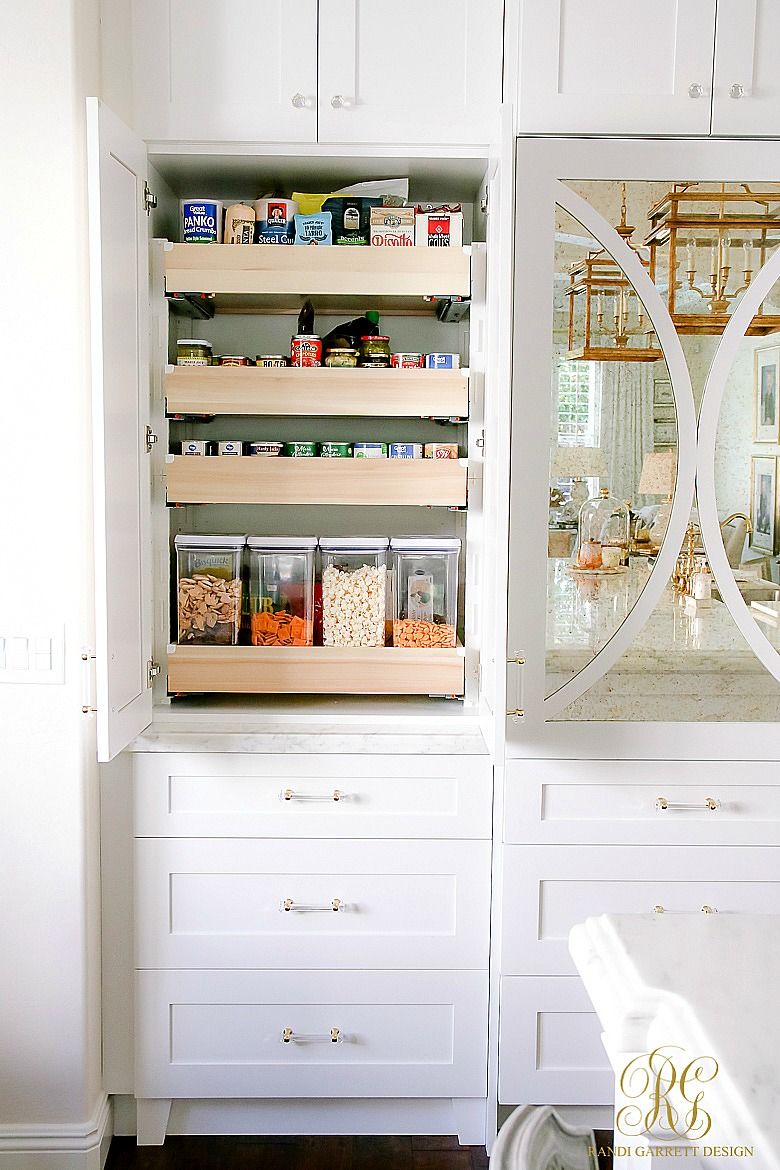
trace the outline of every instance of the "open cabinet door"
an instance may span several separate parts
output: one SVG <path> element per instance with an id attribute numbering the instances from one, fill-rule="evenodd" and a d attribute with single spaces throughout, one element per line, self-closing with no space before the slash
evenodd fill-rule
<path id="1" fill-rule="evenodd" d="M 148 333 L 148 232 L 145 193 L 147 170 L 146 147 L 102 103 L 88 98 L 88 169 L 93 411 L 96 662 L 98 760 L 110 760 L 151 722 L 152 694 L 149 679 L 152 634 L 150 470 L 146 431 L 149 410 Z"/>

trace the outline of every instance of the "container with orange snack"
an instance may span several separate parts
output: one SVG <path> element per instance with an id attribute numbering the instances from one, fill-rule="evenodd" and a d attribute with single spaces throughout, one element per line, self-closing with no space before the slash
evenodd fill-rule
<path id="1" fill-rule="evenodd" d="M 393 646 L 410 648 L 433 648 L 456 647 L 458 561 L 460 546 L 459 538 L 439 537 L 398 537 L 391 540 L 394 589 L 393 618 Z"/>
<path id="2" fill-rule="evenodd" d="M 252 537 L 246 541 L 249 552 L 249 594 L 251 643 L 255 646 L 279 646 L 304 647 L 313 645 L 314 556 L 317 543 L 317 537 Z"/>

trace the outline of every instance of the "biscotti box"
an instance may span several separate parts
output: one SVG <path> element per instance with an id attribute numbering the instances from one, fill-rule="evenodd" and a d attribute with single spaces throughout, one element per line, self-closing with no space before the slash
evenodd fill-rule
<path id="1" fill-rule="evenodd" d="M 416 213 L 415 240 L 417 246 L 430 247 L 461 247 L 463 240 L 463 213 L 459 211 L 430 211 Z"/>
<path id="2" fill-rule="evenodd" d="M 370 242 L 372 246 L 413 246 L 415 242 L 415 208 L 376 207 L 371 209 L 370 232 Z"/>

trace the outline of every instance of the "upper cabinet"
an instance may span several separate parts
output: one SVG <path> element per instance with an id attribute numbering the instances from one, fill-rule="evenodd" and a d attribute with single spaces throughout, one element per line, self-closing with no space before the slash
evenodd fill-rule
<path id="1" fill-rule="evenodd" d="M 398 0 L 391 9 L 368 0 L 301 0 L 293 9 L 279 0 L 269 0 L 256 8 L 234 0 L 224 0 L 217 10 L 205 0 L 133 0 L 133 91 L 135 130 L 148 141 L 222 142 L 487 144 L 495 139 L 500 105 L 503 43 L 503 0 L 454 0 L 445 6 L 421 6 L 411 0 Z"/>
<path id="2" fill-rule="evenodd" d="M 518 133 L 702 135 L 776 136 L 780 117 L 780 87 L 772 52 L 780 29 L 780 10 L 774 0 L 657 0 L 651 7 L 641 0 L 520 0 L 517 106 Z"/>

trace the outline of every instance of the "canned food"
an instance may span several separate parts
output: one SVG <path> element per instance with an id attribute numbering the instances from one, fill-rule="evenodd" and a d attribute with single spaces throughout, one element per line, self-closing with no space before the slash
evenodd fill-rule
<path id="1" fill-rule="evenodd" d="M 425 366 L 429 369 L 458 369 L 460 363 L 458 354 L 450 353 L 429 353 L 425 360 Z"/>
<path id="2" fill-rule="evenodd" d="M 243 445 L 241 441 L 219 441 L 217 445 L 217 454 L 220 456 L 241 456 L 243 452 Z"/>
<path id="3" fill-rule="evenodd" d="M 189 440 L 181 442 L 181 454 L 185 455 L 206 456 L 212 453 L 213 444 L 209 441 L 203 440 Z"/>
<path id="4" fill-rule="evenodd" d="M 256 360 L 256 366 L 261 367 L 287 367 L 290 363 L 287 357 L 283 355 L 257 355 Z"/>
<path id="5" fill-rule="evenodd" d="M 420 368 L 424 367 L 425 361 L 425 355 L 421 353 L 409 352 L 399 352 L 391 355 L 391 367 L 396 368 Z"/>
<path id="6" fill-rule="evenodd" d="M 387 444 L 375 442 L 359 442 L 353 444 L 353 454 L 354 458 L 387 458 L 388 450 Z"/>
<path id="7" fill-rule="evenodd" d="M 191 365 L 206 366 L 212 364 L 212 346 L 208 341 L 197 339 L 182 339 L 177 342 L 177 365 L 193 366 Z"/>
<path id="8" fill-rule="evenodd" d="M 459 455 L 458 444 L 429 443 L 425 444 L 424 455 L 426 459 L 458 459 Z"/>
<path id="9" fill-rule="evenodd" d="M 245 453 L 249 456 L 262 456 L 267 457 L 280 456 L 283 446 L 282 441 L 250 441 L 245 444 Z"/>
<path id="10" fill-rule="evenodd" d="M 221 356 L 219 359 L 219 366 L 249 366 L 249 358 L 245 356 L 230 355 L 228 356 Z"/>
<path id="11" fill-rule="evenodd" d="M 347 442 L 329 442 L 320 443 L 320 456 L 324 458 L 341 458 L 350 457 L 352 453 L 352 445 Z"/>
<path id="12" fill-rule="evenodd" d="M 389 446 L 389 458 L 412 459 L 423 458 L 423 445 L 418 443 L 391 443 Z"/>
<path id="13" fill-rule="evenodd" d="M 317 454 L 317 443 L 313 441 L 294 441 L 284 443 L 284 455 L 288 457 L 299 458 L 314 458 Z"/>
<path id="14" fill-rule="evenodd" d="M 345 368 L 352 367 L 356 367 L 358 362 L 358 351 L 352 348 L 341 348 L 335 347 L 327 350 L 324 361 L 325 367 L 340 367 Z"/>
<path id="15" fill-rule="evenodd" d="M 316 335 L 295 335 L 291 340 L 291 365 L 295 367 L 320 367 L 322 357 L 322 338 Z"/>
<path id="16" fill-rule="evenodd" d="M 210 199 L 182 199 L 180 203 L 182 227 L 182 242 L 201 242 L 220 243 L 222 238 L 223 204 L 219 201 Z"/>

